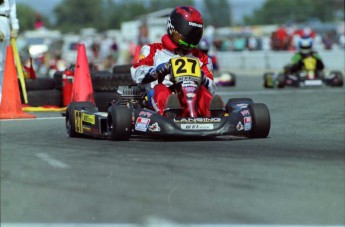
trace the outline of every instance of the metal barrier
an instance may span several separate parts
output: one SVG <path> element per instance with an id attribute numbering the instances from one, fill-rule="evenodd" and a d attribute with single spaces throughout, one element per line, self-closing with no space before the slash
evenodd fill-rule
<path id="1" fill-rule="evenodd" d="M 217 52 L 217 56 L 218 60 L 221 70 L 248 70 L 261 71 L 274 70 L 272 71 L 280 70 L 287 64 L 290 62 L 294 52 L 286 51 L 248 51 L 236 52 L 233 51 L 229 52 Z M 337 50 L 322 51 L 318 51 L 325 64 L 326 70 L 336 70 L 345 71 L 345 49 L 335 49 Z"/>

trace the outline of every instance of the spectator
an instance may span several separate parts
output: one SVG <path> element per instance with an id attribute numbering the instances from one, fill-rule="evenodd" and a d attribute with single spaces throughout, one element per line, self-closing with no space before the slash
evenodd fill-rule
<path id="1" fill-rule="evenodd" d="M 18 35 L 19 27 L 19 21 L 17 17 L 16 10 L 16 4 L 15 0 L 0 0 L 0 104 L 1 102 L 2 92 L 2 88 L 4 73 L 4 65 L 6 57 L 6 48 L 10 43 L 10 38 L 12 38 L 16 39 Z"/>

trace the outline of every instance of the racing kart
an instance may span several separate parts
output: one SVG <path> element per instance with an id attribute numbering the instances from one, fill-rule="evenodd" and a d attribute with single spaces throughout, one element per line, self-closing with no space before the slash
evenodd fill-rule
<path id="1" fill-rule="evenodd" d="M 266 105 L 262 103 L 254 103 L 252 99 L 248 98 L 237 98 L 229 99 L 225 105 L 219 99 L 218 95 L 213 96 L 210 106 L 210 116 L 202 116 L 198 114 L 198 91 L 201 85 L 202 75 L 198 60 L 193 58 L 183 57 L 170 59 L 171 67 L 170 78 L 173 83 L 174 90 L 167 100 L 166 108 L 163 115 L 161 115 L 152 109 L 148 104 L 147 95 L 144 88 L 137 84 L 132 84 L 119 87 L 113 101 L 110 104 L 107 112 L 99 112 L 97 107 L 91 102 L 71 102 L 66 109 L 66 128 L 67 134 L 71 137 L 79 137 L 88 136 L 102 138 L 106 138 L 112 140 L 129 140 L 133 135 L 154 138 L 207 138 L 227 135 L 251 138 L 266 138 L 270 130 L 270 116 L 269 111 Z"/>
<path id="2" fill-rule="evenodd" d="M 265 88 L 284 88 L 285 86 L 296 87 L 311 87 L 320 86 L 343 87 L 343 75 L 341 71 L 332 71 L 327 75 L 324 74 L 324 72 L 301 71 L 293 74 L 276 73 L 270 72 L 266 72 L 263 76 L 264 83 L 263 84 Z"/>
<path id="3" fill-rule="evenodd" d="M 223 71 L 225 72 L 214 72 L 214 80 L 217 86 L 235 86 L 236 84 L 236 75 L 234 73 L 230 72 L 229 72 Z"/>
<path id="4" fill-rule="evenodd" d="M 263 76 L 264 83 L 263 84 L 265 88 L 276 88 L 274 87 L 283 88 L 286 86 L 297 87 L 309 87 L 327 85 L 325 86 L 339 87 L 343 87 L 343 75 L 341 71 L 331 71 L 327 76 L 323 70 L 316 70 L 316 60 L 312 57 L 308 57 L 303 60 L 303 69 L 293 73 L 291 73 L 291 65 L 289 64 L 284 67 L 284 72 L 277 73 L 269 72 L 265 73 Z"/>

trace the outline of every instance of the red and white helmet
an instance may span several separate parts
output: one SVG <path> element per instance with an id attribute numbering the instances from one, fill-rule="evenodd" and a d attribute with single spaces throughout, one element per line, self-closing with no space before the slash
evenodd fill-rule
<path id="1" fill-rule="evenodd" d="M 201 15 L 199 11 L 193 7 L 189 6 L 177 6 L 170 14 L 167 24 L 167 32 L 171 40 L 184 50 L 190 50 L 196 47 L 201 39 L 203 34 L 203 20 Z"/>

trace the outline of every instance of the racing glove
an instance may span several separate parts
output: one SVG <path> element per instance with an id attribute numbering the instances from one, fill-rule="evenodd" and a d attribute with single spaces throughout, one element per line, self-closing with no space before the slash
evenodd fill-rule
<path id="1" fill-rule="evenodd" d="M 171 66 L 170 62 L 166 62 L 168 63 L 163 63 L 159 65 L 154 69 L 152 69 L 146 74 L 144 79 L 143 79 L 142 83 L 149 83 L 153 81 L 158 80 L 160 84 L 163 81 L 165 76 L 170 73 L 171 67 Z"/>
<path id="2" fill-rule="evenodd" d="M 10 35 L 11 38 L 15 38 L 16 39 L 18 35 L 18 30 L 14 29 L 12 29 Z"/>
<path id="3" fill-rule="evenodd" d="M 203 72 L 202 74 L 202 77 L 201 84 L 207 88 L 212 95 L 214 95 L 216 91 L 217 87 L 216 89 L 216 85 L 215 82 L 211 79 L 205 76 Z"/>
<path id="4" fill-rule="evenodd" d="M 5 38 L 4 34 L 2 34 L 4 33 L 0 31 L 0 42 L 3 42 Z"/>

